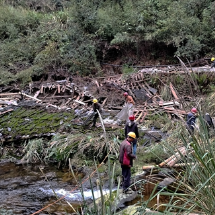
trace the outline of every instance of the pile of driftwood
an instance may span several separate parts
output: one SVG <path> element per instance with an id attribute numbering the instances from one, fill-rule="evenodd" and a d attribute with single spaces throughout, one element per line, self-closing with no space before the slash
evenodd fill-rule
<path id="1" fill-rule="evenodd" d="M 85 109 L 87 112 L 91 107 L 93 98 L 97 98 L 102 105 L 104 110 L 121 110 L 124 103 L 123 93 L 127 92 L 132 95 L 136 103 L 134 114 L 138 122 L 142 123 L 147 114 L 154 112 L 165 112 L 170 116 L 175 115 L 181 118 L 186 112 L 182 109 L 181 100 L 178 95 L 172 84 L 170 82 L 169 88 L 174 99 L 170 101 L 164 101 L 158 93 L 158 90 L 149 86 L 149 85 L 145 80 L 143 73 L 140 72 L 126 79 L 125 79 L 120 75 L 106 77 L 102 77 L 95 79 L 86 78 L 84 79 L 74 79 L 71 81 L 68 79 L 49 82 L 36 82 L 30 83 L 28 88 L 24 91 L 19 91 L 13 92 L 11 89 L 10 92 L 4 92 L 0 93 L 0 114 L 13 110 L 13 106 L 19 106 L 19 102 L 23 100 L 26 101 L 33 101 L 55 109 Z M 10 107 L 10 109 L 5 109 L 5 107 Z"/>

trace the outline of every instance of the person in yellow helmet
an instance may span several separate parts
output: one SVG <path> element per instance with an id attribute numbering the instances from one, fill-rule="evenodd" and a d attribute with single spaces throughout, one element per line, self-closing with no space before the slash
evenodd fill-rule
<path id="1" fill-rule="evenodd" d="M 215 67 L 215 58 L 213 57 L 212 56 L 211 61 L 212 61 L 211 68 Z"/>
<path id="2" fill-rule="evenodd" d="M 93 123 L 92 127 L 96 127 L 96 123 L 97 119 L 99 116 L 97 110 L 98 110 L 100 114 L 101 112 L 101 105 L 99 104 L 97 99 L 95 97 L 93 100 L 93 108 L 94 114 Z"/>
<path id="3" fill-rule="evenodd" d="M 136 135 L 134 132 L 130 132 L 127 134 L 127 138 L 120 144 L 119 157 L 119 161 L 121 165 L 123 180 L 123 193 L 128 194 L 132 193 L 132 192 L 129 188 L 130 184 L 131 172 L 131 167 L 133 164 L 133 159 L 137 158 L 136 157 L 133 153 L 132 155 L 132 142 L 136 139 Z"/>

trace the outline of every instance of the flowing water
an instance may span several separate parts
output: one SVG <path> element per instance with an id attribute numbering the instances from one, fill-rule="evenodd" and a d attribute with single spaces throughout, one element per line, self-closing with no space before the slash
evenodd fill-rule
<path id="1" fill-rule="evenodd" d="M 81 192 L 77 190 L 70 192 L 74 187 L 74 180 L 68 170 L 62 171 L 52 166 L 28 165 L 17 165 L 11 162 L 5 162 L 0 164 L 0 214 L 6 214 L 8 215 L 13 214 L 28 215 L 33 213 L 47 205 L 55 201 L 60 197 L 66 195 L 65 199 L 49 207 L 45 211 L 38 214 L 47 214 L 47 212 L 54 215 L 57 214 L 61 215 L 74 212 L 71 206 L 66 202 L 69 202 L 75 209 L 79 208 L 82 201 L 82 197 Z M 92 197 L 92 192 L 88 189 L 83 192 L 85 199 L 90 202 L 90 200 Z M 94 190 L 94 194 L 97 199 L 100 195 L 100 192 Z"/>

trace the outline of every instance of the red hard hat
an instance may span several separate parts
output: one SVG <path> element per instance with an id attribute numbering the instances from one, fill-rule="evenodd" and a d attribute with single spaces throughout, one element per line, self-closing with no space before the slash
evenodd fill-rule
<path id="1" fill-rule="evenodd" d="M 129 120 L 134 121 L 135 120 L 135 116 L 134 115 L 130 115 L 132 116 L 129 116 Z"/>
<path id="2" fill-rule="evenodd" d="M 192 108 L 191 111 L 191 112 L 196 113 L 197 113 L 197 109 L 196 108 Z"/>
<path id="3" fill-rule="evenodd" d="M 127 96 L 128 96 L 128 93 L 126 92 L 122 95 Z"/>

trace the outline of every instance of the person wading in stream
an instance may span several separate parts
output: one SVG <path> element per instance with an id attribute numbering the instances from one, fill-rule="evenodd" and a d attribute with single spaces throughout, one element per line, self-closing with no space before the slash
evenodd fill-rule
<path id="1" fill-rule="evenodd" d="M 138 137 L 139 139 L 139 133 L 137 125 L 134 120 L 135 120 L 135 116 L 134 115 L 130 115 L 129 118 L 130 121 L 126 123 L 125 127 L 124 131 L 125 129 L 125 138 L 126 138 L 129 132 L 134 132 L 136 136 L 136 137 L 133 141 L 132 143 L 133 147 L 133 153 L 136 157 L 137 141 Z"/>
<path id="2" fill-rule="evenodd" d="M 98 100 L 94 98 L 93 101 L 93 108 L 94 114 L 93 123 L 92 127 L 96 127 L 96 123 L 97 119 L 99 116 L 99 114 L 98 113 L 99 112 L 101 115 L 101 106 L 98 102 Z M 97 112 L 97 109 L 99 111 Z"/>
<path id="3" fill-rule="evenodd" d="M 137 158 L 136 157 L 133 153 L 132 155 L 132 148 L 131 144 L 136 138 L 136 136 L 134 132 L 129 132 L 126 139 L 120 144 L 119 161 L 121 165 L 123 180 L 123 193 L 127 194 L 131 194 L 132 192 L 133 191 L 129 188 L 130 184 L 131 172 L 131 167 L 133 164 L 133 159 Z"/>
<path id="4" fill-rule="evenodd" d="M 191 110 L 192 111 L 187 114 L 187 119 L 186 124 L 187 122 L 187 128 L 190 134 L 193 135 L 194 133 L 195 124 L 197 116 L 196 117 L 197 113 L 197 109 L 196 108 L 192 108 Z"/>

